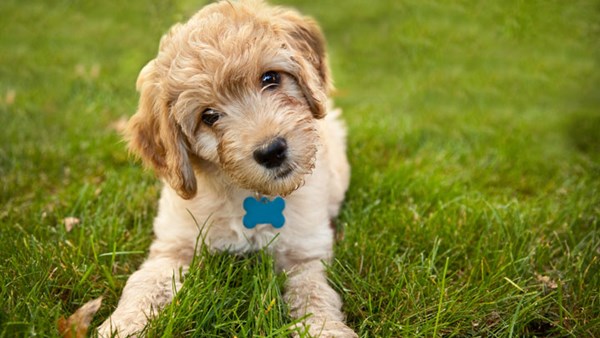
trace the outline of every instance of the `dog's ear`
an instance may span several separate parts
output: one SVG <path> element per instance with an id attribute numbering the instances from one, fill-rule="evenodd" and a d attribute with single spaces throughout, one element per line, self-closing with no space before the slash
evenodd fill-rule
<path id="1" fill-rule="evenodd" d="M 141 71 L 136 84 L 140 97 L 138 110 L 129 121 L 125 133 L 125 137 L 129 144 L 129 150 L 140 156 L 144 163 L 155 170 L 158 175 L 164 178 L 171 187 L 176 190 L 182 198 L 189 199 L 195 196 L 197 188 L 196 180 L 186 147 L 186 143 L 179 126 L 172 115 L 169 102 L 161 87 L 155 68 L 155 60 L 148 63 Z"/>
<path id="2" fill-rule="evenodd" d="M 297 80 L 308 102 L 312 112 L 316 118 L 320 118 L 324 117 L 327 111 L 327 99 L 332 87 L 331 80 L 326 51 L 326 44 L 324 36 L 316 22 L 312 19 L 301 15 L 293 11 L 283 11 L 279 16 L 287 42 L 294 51 L 295 55 L 293 59 L 297 66 L 296 74 L 292 74 Z"/>

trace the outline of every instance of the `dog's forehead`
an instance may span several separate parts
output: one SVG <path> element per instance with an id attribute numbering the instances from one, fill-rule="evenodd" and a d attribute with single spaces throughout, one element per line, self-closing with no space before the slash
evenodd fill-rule
<path id="1" fill-rule="evenodd" d="M 281 35 L 281 31 L 266 18 L 253 11 L 236 8 L 232 9 L 232 4 L 218 3 L 214 7 L 209 6 L 207 11 L 202 10 L 175 32 L 168 43 L 178 50 L 170 61 L 167 67 L 170 79 L 189 89 L 196 88 L 212 88 L 216 93 L 230 94 L 258 84 L 260 74 L 268 70 L 287 71 L 290 66 L 291 53 Z"/>
<path id="2" fill-rule="evenodd" d="M 198 46 L 200 50 L 206 52 L 206 57 L 214 56 L 224 61 L 236 57 L 250 61 L 260 54 L 263 58 L 268 56 L 271 47 L 281 47 L 284 42 L 281 36 L 281 31 L 276 23 L 276 14 L 269 15 L 269 7 L 251 6 L 245 2 L 219 2 L 206 7 L 199 12 L 187 23 L 189 32 L 187 39 L 189 44 Z"/>

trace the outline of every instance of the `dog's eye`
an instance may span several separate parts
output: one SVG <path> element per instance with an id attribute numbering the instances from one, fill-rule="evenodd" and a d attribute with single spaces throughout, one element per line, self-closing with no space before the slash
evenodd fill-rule
<path id="1" fill-rule="evenodd" d="M 221 117 L 219 113 L 214 110 L 209 108 L 209 109 L 204 110 L 201 116 L 201 118 L 202 122 L 208 126 L 211 126 L 215 124 L 219 119 Z"/>
<path id="2" fill-rule="evenodd" d="M 262 74 L 261 79 L 261 85 L 263 89 L 272 89 L 276 88 L 279 84 L 281 79 L 281 77 L 279 73 L 274 71 L 269 71 Z"/>

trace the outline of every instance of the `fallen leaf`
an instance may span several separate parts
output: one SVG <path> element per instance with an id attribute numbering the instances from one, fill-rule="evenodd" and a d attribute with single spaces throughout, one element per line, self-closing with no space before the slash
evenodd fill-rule
<path id="1" fill-rule="evenodd" d="M 556 289 L 558 288 L 558 284 L 549 277 L 547 276 L 541 275 L 537 273 L 535 273 L 535 276 L 538 281 L 542 283 L 547 287 L 551 289 Z"/>
<path id="2" fill-rule="evenodd" d="M 80 223 L 80 219 L 79 219 L 75 217 L 67 217 L 63 219 L 64 224 L 67 232 L 69 232 L 72 230 L 74 226 Z"/>
<path id="3" fill-rule="evenodd" d="M 125 131 L 128 122 L 128 118 L 125 116 L 121 116 L 121 117 L 114 121 L 109 125 L 110 128 L 121 134 Z"/>
<path id="4" fill-rule="evenodd" d="M 10 105 L 14 104 L 16 96 L 16 91 L 13 89 L 7 91 L 5 97 L 5 101 L 6 105 Z"/>
<path id="5" fill-rule="evenodd" d="M 88 302 L 81 307 L 67 319 L 63 317 L 59 318 L 57 325 L 60 333 L 63 338 L 82 338 L 87 336 L 89 326 L 93 317 L 100 307 L 102 302 L 102 297 L 98 298 Z"/>
<path id="6" fill-rule="evenodd" d="M 100 64 L 96 63 L 92 65 L 90 69 L 90 77 L 93 79 L 97 79 L 100 74 L 101 67 Z"/>

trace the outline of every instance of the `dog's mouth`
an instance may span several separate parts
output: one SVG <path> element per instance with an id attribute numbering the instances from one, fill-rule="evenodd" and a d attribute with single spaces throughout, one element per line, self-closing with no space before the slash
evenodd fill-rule
<path id="1" fill-rule="evenodd" d="M 274 177 L 278 180 L 283 179 L 291 175 L 294 170 L 291 166 L 287 166 L 289 167 L 282 168 L 278 170 L 274 173 Z"/>
<path id="2" fill-rule="evenodd" d="M 248 151 L 241 152 L 224 151 L 222 146 L 219 156 L 223 170 L 233 179 L 233 183 L 241 188 L 270 196 L 284 196 L 288 195 L 302 186 L 307 175 L 311 174 L 315 166 L 317 149 L 316 142 L 316 135 L 309 133 L 301 137 L 288 137 L 285 142 L 277 138 L 255 147 L 247 147 Z"/>

